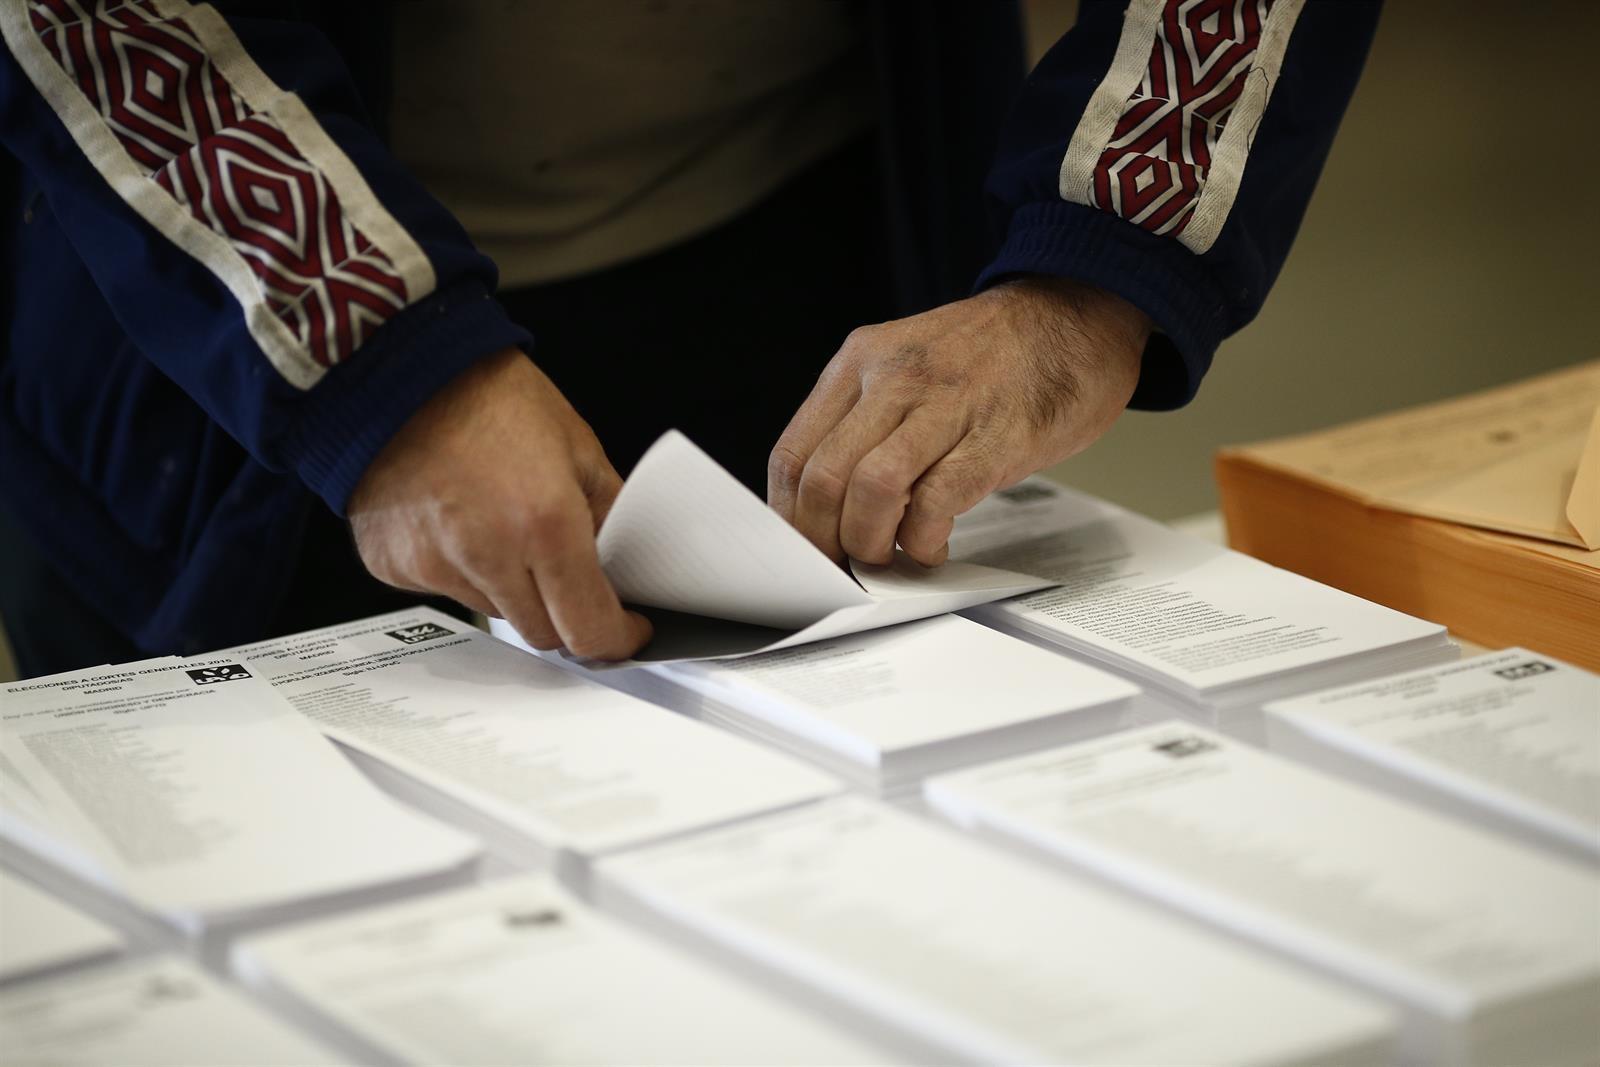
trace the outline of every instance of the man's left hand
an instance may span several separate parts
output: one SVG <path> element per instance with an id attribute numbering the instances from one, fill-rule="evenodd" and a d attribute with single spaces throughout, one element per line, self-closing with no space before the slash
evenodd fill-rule
<path id="1" fill-rule="evenodd" d="M 945 561 L 954 520 L 989 494 L 1085 448 L 1108 429 L 1132 396 L 1151 324 L 1147 316 L 1124 300 L 1103 290 L 1062 279 L 1031 278 L 1011 282 L 910 318 L 858 329 L 849 336 L 780 438 L 769 460 L 768 502 L 830 557 L 888 563 L 896 542 L 916 561 L 932 567 Z"/>

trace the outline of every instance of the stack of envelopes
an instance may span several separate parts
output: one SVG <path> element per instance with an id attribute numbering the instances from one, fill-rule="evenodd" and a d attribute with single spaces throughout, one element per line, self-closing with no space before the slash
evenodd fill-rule
<path id="1" fill-rule="evenodd" d="M 1600 670 L 1600 360 L 1500 388 L 1305 435 L 1223 450 L 1215 470 L 1231 544 L 1240 551 L 1406 612 L 1443 622 L 1462 637 L 1492 647 L 1518 644 Z"/>

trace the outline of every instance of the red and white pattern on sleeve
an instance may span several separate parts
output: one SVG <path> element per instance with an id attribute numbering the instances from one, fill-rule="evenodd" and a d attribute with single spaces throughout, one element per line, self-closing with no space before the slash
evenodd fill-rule
<path id="1" fill-rule="evenodd" d="M 376 328 L 433 287 L 425 256 L 377 201 L 348 160 L 292 94 L 284 93 L 266 79 L 214 11 L 168 0 L 27 0 L 29 23 L 41 46 L 89 106 L 68 108 L 63 119 L 108 179 L 152 223 L 222 276 L 244 307 L 246 324 L 276 367 L 294 384 L 308 388 L 330 367 L 350 357 Z M 388 251 L 359 227 L 344 202 L 353 199 L 393 247 Z M 151 203 L 150 189 L 159 189 L 180 211 Z M 100 130 L 83 129 L 90 114 L 113 138 L 119 157 Z M 197 223 L 216 238 L 193 232 Z"/>
<path id="2" fill-rule="evenodd" d="M 1254 133 L 1263 113 L 1303 0 L 1133 0 L 1126 12 L 1116 60 L 1087 107 L 1062 164 L 1061 196 L 1110 212 L 1153 233 L 1173 236 L 1198 253 L 1210 248 L 1233 203 Z"/>

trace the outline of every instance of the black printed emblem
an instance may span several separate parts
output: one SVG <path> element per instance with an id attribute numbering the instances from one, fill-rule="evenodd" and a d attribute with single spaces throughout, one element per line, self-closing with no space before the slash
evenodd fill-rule
<path id="1" fill-rule="evenodd" d="M 508 911 L 504 913 L 503 918 L 505 925 L 510 928 L 532 928 L 558 926 L 564 922 L 561 912 L 554 908 L 542 908 L 525 911 Z"/>
<path id="2" fill-rule="evenodd" d="M 228 664 L 215 667 L 191 669 L 185 671 L 197 685 L 204 685 L 253 677 L 242 664 Z"/>
<path id="3" fill-rule="evenodd" d="M 1542 661 L 1529 661 L 1524 663 L 1493 671 L 1496 675 L 1511 681 L 1515 681 L 1556 670 L 1554 666 Z"/>
<path id="4" fill-rule="evenodd" d="M 1154 745 L 1152 749 L 1175 759 L 1185 758 L 1215 749 L 1217 745 L 1213 742 L 1197 736 L 1190 735 Z"/>
<path id="5" fill-rule="evenodd" d="M 436 623 L 421 623 L 416 625 L 386 632 L 389 636 L 404 644 L 414 644 L 452 634 L 454 632 Z"/>

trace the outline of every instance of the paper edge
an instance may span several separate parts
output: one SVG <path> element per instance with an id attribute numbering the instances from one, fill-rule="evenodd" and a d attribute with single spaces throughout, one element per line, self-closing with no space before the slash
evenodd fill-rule
<path id="1" fill-rule="evenodd" d="M 1600 549 L 1600 407 L 1597 407 L 1589 429 L 1587 439 L 1577 465 L 1572 489 L 1569 494 L 1565 510 L 1566 519 L 1576 533 L 1582 547 L 1591 550 Z"/>

